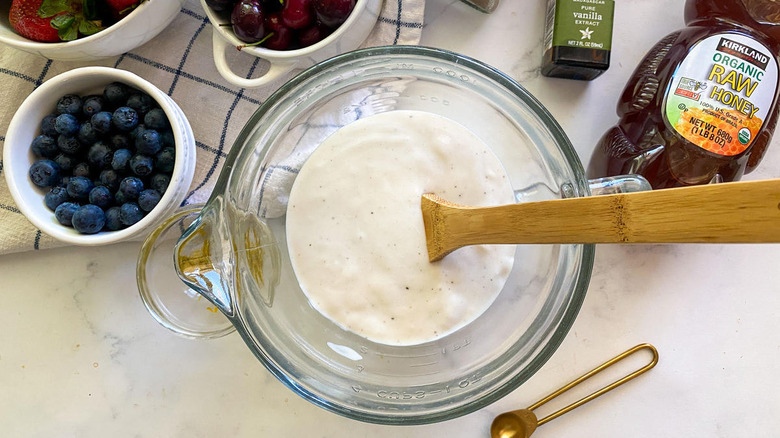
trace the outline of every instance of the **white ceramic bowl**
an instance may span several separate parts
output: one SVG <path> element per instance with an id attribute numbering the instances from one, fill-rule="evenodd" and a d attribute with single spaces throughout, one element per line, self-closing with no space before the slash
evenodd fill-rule
<path id="1" fill-rule="evenodd" d="M 15 113 L 8 128 L 3 151 L 4 173 L 11 195 L 24 216 L 44 233 L 62 241 L 78 245 L 90 246 L 108 244 L 139 236 L 153 229 L 163 220 L 174 213 L 186 196 L 194 174 L 196 153 L 193 132 L 183 112 L 173 100 L 149 82 L 128 71 L 104 67 L 85 67 L 72 70 L 49 79 L 29 95 Z M 105 86 L 115 81 L 124 83 L 145 92 L 157 102 L 164 111 L 172 127 L 175 143 L 176 157 L 170 184 L 156 207 L 137 223 L 127 228 L 116 231 L 104 231 L 90 235 L 81 234 L 72 228 L 61 225 L 56 219 L 53 212 L 44 205 L 44 197 L 47 190 L 33 184 L 28 175 L 30 166 L 37 160 L 30 148 L 32 140 L 40 134 L 40 122 L 47 115 L 53 113 L 60 96 L 71 93 L 81 95 L 100 94 Z"/>
<path id="2" fill-rule="evenodd" d="M 35 42 L 17 34 L 10 25 L 9 18 L 10 0 L 0 2 L 0 42 L 24 51 L 36 54 L 53 60 L 74 61 L 86 61 L 116 56 L 131 50 L 147 42 L 165 29 L 178 13 L 186 0 L 162 0 L 146 1 L 119 22 L 96 34 L 72 41 L 56 43 Z"/>
<path id="3" fill-rule="evenodd" d="M 261 76 L 249 79 L 236 75 L 229 66 L 225 54 L 227 50 L 236 50 L 236 47 L 246 44 L 237 38 L 229 25 L 223 27 L 222 24 L 229 24 L 229 19 L 216 13 L 207 5 L 205 0 L 200 1 L 212 24 L 213 34 L 213 51 L 216 68 L 224 79 L 234 85 L 244 88 L 255 88 L 264 86 L 290 71 L 307 68 L 326 59 L 358 48 L 368 36 L 377 21 L 383 0 L 357 0 L 355 7 L 347 20 L 326 38 L 315 44 L 301 49 L 280 51 L 257 46 L 243 47 L 241 51 L 266 60 L 271 64 L 269 70 Z"/>

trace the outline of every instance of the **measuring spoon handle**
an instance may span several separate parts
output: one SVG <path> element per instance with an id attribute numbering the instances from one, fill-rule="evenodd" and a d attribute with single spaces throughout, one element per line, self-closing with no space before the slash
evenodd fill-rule
<path id="1" fill-rule="evenodd" d="M 536 428 L 618 387 L 651 369 L 658 363 L 658 352 L 655 347 L 650 344 L 645 343 L 636 346 L 620 354 L 583 375 L 540 400 L 527 408 L 503 413 L 497 416 L 491 425 L 491 438 L 529 438 Z M 539 420 L 533 411 L 579 384 L 640 350 L 648 350 L 651 354 L 651 361 L 642 367 L 623 377 Z"/>

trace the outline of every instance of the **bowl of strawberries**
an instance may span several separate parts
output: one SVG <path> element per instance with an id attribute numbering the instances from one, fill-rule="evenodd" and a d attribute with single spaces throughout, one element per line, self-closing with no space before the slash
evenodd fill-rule
<path id="1" fill-rule="evenodd" d="M 290 71 L 306 68 L 339 54 L 356 49 L 367 38 L 377 21 L 383 0 L 200 0 L 213 26 L 213 46 L 215 66 L 223 78 L 234 85 L 246 88 L 256 88 L 270 83 Z M 233 73 L 226 58 L 226 51 L 235 49 L 266 60 L 271 65 L 260 76 L 245 78 Z"/>
<path id="2" fill-rule="evenodd" d="M 0 2 L 0 42 L 24 51 L 37 54 L 50 59 L 69 61 L 87 61 L 119 55 L 145 43 L 162 31 L 175 18 L 185 0 L 13 0 Z"/>

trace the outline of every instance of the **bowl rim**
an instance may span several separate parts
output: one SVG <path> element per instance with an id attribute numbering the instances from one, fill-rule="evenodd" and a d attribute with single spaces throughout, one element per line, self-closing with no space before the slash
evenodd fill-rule
<path id="1" fill-rule="evenodd" d="M 6 37 L 0 34 L 0 42 L 19 48 L 24 48 L 28 50 L 38 50 L 45 49 L 46 51 L 67 48 L 76 48 L 90 43 L 98 39 L 114 32 L 118 31 L 122 24 L 126 25 L 133 17 L 136 17 L 148 7 L 148 2 L 144 1 L 126 16 L 116 23 L 97 33 L 70 41 L 52 42 L 45 42 L 33 41 L 18 34 L 19 39 Z"/>
<path id="2" fill-rule="evenodd" d="M 185 125 L 189 123 L 183 113 L 178 118 L 174 106 L 168 101 L 160 98 L 166 95 L 153 84 L 130 71 L 109 67 L 91 66 L 73 69 L 53 77 L 43 83 L 27 96 L 17 110 L 8 126 L 3 153 L 3 157 L 5 178 L 10 192 L 18 208 L 27 219 L 44 233 L 62 242 L 85 246 L 94 246 L 115 243 L 134 236 L 142 230 L 157 222 L 166 210 L 165 206 L 171 203 L 175 195 L 172 184 L 182 179 L 185 168 L 185 155 L 180 148 L 193 142 L 186 141 L 179 129 L 172 129 L 174 136 L 176 155 L 174 167 L 171 177 L 171 185 L 162 196 L 157 206 L 149 212 L 138 222 L 129 227 L 115 231 L 102 231 L 96 234 L 79 234 L 61 224 L 45 220 L 33 209 L 28 204 L 29 200 L 21 193 L 17 185 L 22 183 L 18 181 L 19 170 L 14 168 L 14 157 L 24 154 L 30 154 L 28 145 L 26 150 L 19 146 L 13 146 L 17 131 L 23 131 L 26 121 L 24 116 L 29 108 L 33 108 L 37 104 L 39 99 L 45 99 L 49 96 L 62 95 L 56 89 L 60 84 L 73 78 L 88 75 L 100 75 L 106 78 L 106 84 L 115 81 L 120 81 L 143 91 L 153 98 L 163 110 L 172 127 L 182 121 Z"/>
<path id="3" fill-rule="evenodd" d="M 300 385 L 285 370 L 277 368 L 274 363 L 255 342 L 254 335 L 248 332 L 241 317 L 229 317 L 236 327 L 237 331 L 253 353 L 268 370 L 292 391 L 315 405 L 345 417 L 369 423 L 392 425 L 417 425 L 434 423 L 453 419 L 479 410 L 497 401 L 516 389 L 531 377 L 547 362 L 563 341 L 571 328 L 582 305 L 590 282 L 595 256 L 595 244 L 582 244 L 581 263 L 574 279 L 574 289 L 567 305 L 562 313 L 560 322 L 533 359 L 530 360 L 523 373 L 518 372 L 479 398 L 470 400 L 453 409 L 413 415 L 395 415 L 390 411 L 383 413 L 359 411 L 350 408 L 349 404 L 330 399 L 324 399 Z M 444 49 L 421 46 L 382 46 L 356 50 L 332 57 L 307 69 L 283 85 L 263 102 L 247 121 L 237 137 L 224 163 L 224 169 L 232 169 L 241 154 L 254 154 L 253 149 L 242 147 L 250 137 L 259 121 L 276 106 L 278 102 L 311 78 L 336 66 L 361 58 L 383 55 L 403 55 L 422 56 L 462 65 L 488 76 L 537 111 L 538 116 L 546 122 L 560 149 L 581 185 L 583 196 L 590 195 L 584 170 L 580 159 L 562 128 L 545 107 L 521 85 L 501 71 L 481 61 Z M 222 171 L 216 183 L 211 196 L 205 204 L 204 212 L 219 203 L 219 198 L 231 182 L 230 173 Z"/>

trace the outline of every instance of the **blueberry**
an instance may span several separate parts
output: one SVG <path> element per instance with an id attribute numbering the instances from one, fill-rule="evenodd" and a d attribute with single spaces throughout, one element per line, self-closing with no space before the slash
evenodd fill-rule
<path id="1" fill-rule="evenodd" d="M 90 192 L 94 188 L 94 184 L 89 178 L 81 176 L 71 177 L 71 178 L 67 186 L 67 191 L 69 196 L 74 199 L 79 200 L 87 200 Z"/>
<path id="2" fill-rule="evenodd" d="M 112 113 L 103 111 L 96 114 L 91 117 L 90 121 L 94 130 L 101 134 L 105 134 L 109 132 L 111 128 L 112 117 Z"/>
<path id="3" fill-rule="evenodd" d="M 161 172 L 165 172 L 169 173 L 173 170 L 175 163 L 175 149 L 171 147 L 166 147 L 159 152 L 156 156 L 155 161 L 155 169 Z"/>
<path id="4" fill-rule="evenodd" d="M 57 106 L 57 112 L 60 114 L 79 115 L 82 111 L 82 101 L 80 96 L 73 94 L 67 94 L 59 99 Z"/>
<path id="5" fill-rule="evenodd" d="M 76 210 L 72 217 L 72 225 L 77 231 L 83 234 L 94 234 L 102 230 L 105 223 L 105 215 L 102 209 L 95 205 L 88 204 L 80 207 Z"/>
<path id="6" fill-rule="evenodd" d="M 137 200 L 140 193 L 144 190 L 144 186 L 142 181 L 138 178 L 134 177 L 126 177 L 120 182 L 119 187 L 117 193 L 118 202 L 120 193 L 124 201 L 123 203 Z"/>
<path id="7" fill-rule="evenodd" d="M 152 155 L 158 153 L 162 146 L 162 144 L 159 133 L 156 130 L 147 128 L 137 134 L 135 138 L 135 147 L 138 153 Z"/>
<path id="8" fill-rule="evenodd" d="M 115 170 L 121 170 L 126 169 L 129 161 L 132 155 L 131 151 L 127 149 L 117 149 L 113 154 L 111 163 L 111 167 Z"/>
<path id="9" fill-rule="evenodd" d="M 112 120 L 113 126 L 122 131 L 130 131 L 138 125 L 139 120 L 139 116 L 135 109 L 127 107 L 120 107 L 112 114 Z"/>
<path id="10" fill-rule="evenodd" d="M 162 194 L 166 191 L 168 186 L 170 183 L 170 176 L 163 174 L 158 173 L 154 175 L 150 178 L 149 185 L 152 189 Z"/>
<path id="11" fill-rule="evenodd" d="M 125 134 L 118 133 L 120 134 L 115 134 L 110 137 L 109 141 L 109 145 L 112 149 L 116 150 L 121 149 L 130 149 L 131 143 L 129 137 Z"/>
<path id="12" fill-rule="evenodd" d="M 138 204 L 141 209 L 146 212 L 150 212 L 159 202 L 161 198 L 160 193 L 155 190 L 151 189 L 146 189 L 140 193 L 138 200 Z"/>
<path id="13" fill-rule="evenodd" d="M 165 131 L 160 132 L 163 145 L 163 147 L 174 147 L 175 145 L 175 138 L 173 132 L 170 130 L 165 130 Z"/>
<path id="14" fill-rule="evenodd" d="M 88 197 L 89 203 L 97 206 L 103 209 L 107 209 L 114 202 L 114 198 L 111 192 L 108 187 L 102 186 L 98 186 L 93 188 L 90 192 Z"/>
<path id="15" fill-rule="evenodd" d="M 55 137 L 43 134 L 37 137 L 33 140 L 31 144 L 31 148 L 34 154 L 39 157 L 46 158 L 50 158 L 56 155 L 59 151 Z"/>
<path id="16" fill-rule="evenodd" d="M 151 129 L 159 130 L 163 130 L 168 128 L 169 124 L 168 120 L 163 110 L 159 108 L 154 108 L 149 111 L 144 117 L 144 124 Z"/>
<path id="17" fill-rule="evenodd" d="M 73 155 L 78 153 L 82 149 L 82 145 L 76 137 L 63 135 L 59 135 L 57 138 L 57 146 L 61 152 Z"/>
<path id="18" fill-rule="evenodd" d="M 66 154 L 60 153 L 54 159 L 60 168 L 61 172 L 70 172 L 76 164 L 76 159 L 71 156 Z"/>
<path id="19" fill-rule="evenodd" d="M 126 85 L 122 83 L 118 82 L 113 82 L 105 87 L 103 94 L 103 96 L 109 105 L 113 107 L 118 107 L 125 104 L 129 96 L 130 88 Z"/>
<path id="20" fill-rule="evenodd" d="M 56 118 L 55 123 L 55 130 L 60 134 L 70 136 L 76 135 L 79 129 L 79 124 L 78 119 L 74 116 L 70 114 L 61 114 Z"/>
<path id="21" fill-rule="evenodd" d="M 58 187 L 66 188 L 71 176 L 65 175 L 66 176 L 62 176 L 60 183 L 59 182 Z"/>
<path id="22" fill-rule="evenodd" d="M 140 154 L 136 154 L 130 159 L 129 166 L 132 172 L 138 176 L 146 176 L 152 173 L 154 169 L 153 163 L 153 159 L 148 156 Z"/>
<path id="23" fill-rule="evenodd" d="M 43 159 L 33 163 L 29 170 L 29 174 L 32 181 L 35 185 L 43 187 L 49 187 L 57 185 L 61 179 L 61 174 L 59 166 L 53 160 Z"/>
<path id="24" fill-rule="evenodd" d="M 135 93 L 128 97 L 126 106 L 131 108 L 135 110 L 139 115 L 142 118 L 151 110 L 156 106 L 156 102 L 148 95 L 144 93 Z"/>
<path id="25" fill-rule="evenodd" d="M 138 124 L 135 128 L 130 131 L 129 134 L 130 139 L 134 139 L 140 135 L 145 131 L 146 127 L 144 124 Z"/>
<path id="26" fill-rule="evenodd" d="M 76 177 L 90 177 L 91 171 L 88 164 L 84 162 L 80 162 L 73 167 L 71 174 L 71 176 Z"/>
<path id="27" fill-rule="evenodd" d="M 86 145 L 90 145 L 98 141 L 99 137 L 99 133 L 95 130 L 90 122 L 86 122 L 81 125 L 77 137 L 80 142 Z"/>
<path id="28" fill-rule="evenodd" d="M 119 218 L 122 225 L 126 226 L 130 226 L 138 222 L 143 218 L 144 214 L 138 204 L 131 202 L 121 204 Z"/>
<path id="29" fill-rule="evenodd" d="M 90 165 L 97 169 L 105 169 L 110 166 L 113 152 L 109 147 L 102 142 L 98 141 L 89 148 L 87 155 L 87 160 Z"/>
<path id="30" fill-rule="evenodd" d="M 65 188 L 57 186 L 59 187 L 54 187 L 45 195 L 44 200 L 45 204 L 50 210 L 55 211 L 58 206 L 67 201 L 68 201 L 69 197 Z"/>
<path id="31" fill-rule="evenodd" d="M 105 228 L 109 230 L 114 231 L 121 229 L 123 227 L 120 218 L 120 207 L 114 206 L 105 211 Z"/>
<path id="32" fill-rule="evenodd" d="M 83 114 L 89 118 L 98 113 L 102 111 L 103 107 L 105 106 L 104 101 L 102 96 L 96 95 L 91 95 L 84 98 L 82 110 Z"/>
<path id="33" fill-rule="evenodd" d="M 121 179 L 119 173 L 111 169 L 107 169 L 102 171 L 99 176 L 99 181 L 101 186 L 107 187 L 110 191 L 115 192 L 118 190 Z"/>
<path id="34" fill-rule="evenodd" d="M 58 134 L 55 128 L 55 123 L 57 116 L 56 114 L 51 114 L 44 117 L 41 123 L 41 130 L 43 134 L 48 135 L 54 137 Z"/>
<path id="35" fill-rule="evenodd" d="M 55 210 L 55 216 L 58 221 L 63 225 L 71 227 L 72 225 L 72 217 L 79 207 L 79 205 L 75 203 L 71 202 L 65 202 L 57 206 Z"/>

